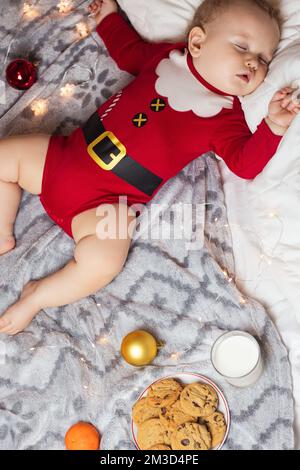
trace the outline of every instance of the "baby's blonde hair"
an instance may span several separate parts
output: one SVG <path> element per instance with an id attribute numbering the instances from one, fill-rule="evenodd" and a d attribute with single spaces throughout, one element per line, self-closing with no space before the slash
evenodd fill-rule
<path id="1" fill-rule="evenodd" d="M 196 26 L 200 26 L 205 32 L 205 25 L 211 23 L 216 18 L 218 14 L 225 11 L 229 7 L 233 5 L 234 3 L 239 4 L 248 4 L 256 6 L 267 13 L 269 16 L 277 22 L 280 30 L 280 34 L 281 34 L 284 21 L 280 8 L 280 0 L 205 0 L 199 7 L 196 12 L 189 30 Z"/>

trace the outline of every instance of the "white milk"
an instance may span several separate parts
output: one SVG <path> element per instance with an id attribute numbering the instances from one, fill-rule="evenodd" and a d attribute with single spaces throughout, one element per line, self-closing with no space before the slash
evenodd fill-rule
<path id="1" fill-rule="evenodd" d="M 250 385 L 257 381 L 262 371 L 262 364 L 259 345 L 256 340 L 252 336 L 244 332 L 234 331 L 225 334 L 218 338 L 212 349 L 212 362 L 216 370 L 225 377 L 228 382 L 234 385 L 242 387 Z"/>

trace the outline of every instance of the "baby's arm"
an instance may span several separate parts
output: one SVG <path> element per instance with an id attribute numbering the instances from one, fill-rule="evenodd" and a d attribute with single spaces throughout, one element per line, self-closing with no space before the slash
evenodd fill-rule
<path id="1" fill-rule="evenodd" d="M 166 43 L 162 43 L 158 44 L 150 43 L 142 39 L 132 26 L 127 23 L 117 11 L 117 3 L 113 0 L 100 0 L 96 0 L 88 7 L 95 17 L 97 24 L 97 32 L 104 42 L 108 50 L 110 55 L 115 61 L 120 69 L 124 70 L 133 75 L 138 75 L 141 70 L 147 61 L 153 58 L 155 54 L 159 53 L 164 49 L 169 49 L 174 48 L 174 44 Z"/>
<path id="2" fill-rule="evenodd" d="M 212 148 L 225 162 L 230 169 L 236 174 L 242 178 L 247 179 L 253 179 L 261 172 L 276 152 L 282 137 L 299 111 L 300 107 L 299 103 L 293 102 L 291 96 L 294 90 L 290 87 L 287 87 L 275 93 L 270 103 L 267 117 L 261 122 L 256 131 L 252 134 L 246 122 L 244 114 L 238 98 L 232 116 L 224 116 L 224 120 L 213 134 L 211 141 Z"/>
<path id="3" fill-rule="evenodd" d="M 246 122 L 244 114 L 240 103 L 237 98 L 233 113 L 229 116 L 224 115 L 224 120 L 220 126 L 214 132 L 211 141 L 213 150 L 222 158 L 233 173 L 245 179 L 253 179 L 260 173 L 275 154 L 282 137 L 285 133 L 300 109 L 300 103 L 292 101 L 292 94 L 294 89 L 290 87 L 286 87 L 274 94 L 269 106 L 268 116 L 261 122 L 256 131 L 252 134 Z"/>
<path id="4" fill-rule="evenodd" d="M 214 152 L 222 158 L 231 171 L 240 177 L 246 179 L 253 179 L 261 172 L 276 152 L 283 135 L 274 134 L 264 118 L 260 124 L 256 131 L 252 134 L 246 122 L 239 100 L 237 98 L 235 107 L 231 115 L 224 115 L 224 119 L 214 131 L 211 138 L 210 146 Z"/>

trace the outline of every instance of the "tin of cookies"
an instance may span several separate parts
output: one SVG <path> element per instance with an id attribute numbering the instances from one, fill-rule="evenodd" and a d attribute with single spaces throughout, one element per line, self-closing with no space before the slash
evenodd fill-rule
<path id="1" fill-rule="evenodd" d="M 177 430 L 172 433 L 171 440 L 171 446 L 173 450 L 210 450 L 212 443 L 212 439 L 210 434 L 206 426 L 202 424 L 188 422 L 181 425 L 177 427 Z"/>
<path id="2" fill-rule="evenodd" d="M 147 398 L 147 403 L 151 406 L 160 408 L 168 406 L 175 402 L 178 398 L 183 388 L 181 384 L 176 380 L 171 378 L 172 379 L 166 379 L 158 381 L 153 384 L 149 387 Z"/>
<path id="3" fill-rule="evenodd" d="M 137 426 L 141 425 L 143 422 L 152 418 L 159 418 L 159 409 L 151 406 L 147 403 L 146 397 L 139 399 L 133 406 L 132 411 L 132 418 L 134 422 Z"/>
<path id="4" fill-rule="evenodd" d="M 201 417 L 205 417 L 211 415 L 216 411 L 218 404 L 218 398 L 217 394 L 213 388 L 207 384 L 197 382 L 185 386 L 180 396 L 180 401 L 182 408 L 184 412 L 193 416 Z"/>

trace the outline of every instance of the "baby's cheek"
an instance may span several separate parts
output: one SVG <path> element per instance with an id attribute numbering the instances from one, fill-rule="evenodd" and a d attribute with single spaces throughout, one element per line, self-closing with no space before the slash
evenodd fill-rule
<path id="1" fill-rule="evenodd" d="M 267 75 L 268 71 L 268 69 L 264 69 L 266 68 L 262 69 L 261 69 L 257 71 L 257 81 L 260 85 L 262 83 Z"/>

